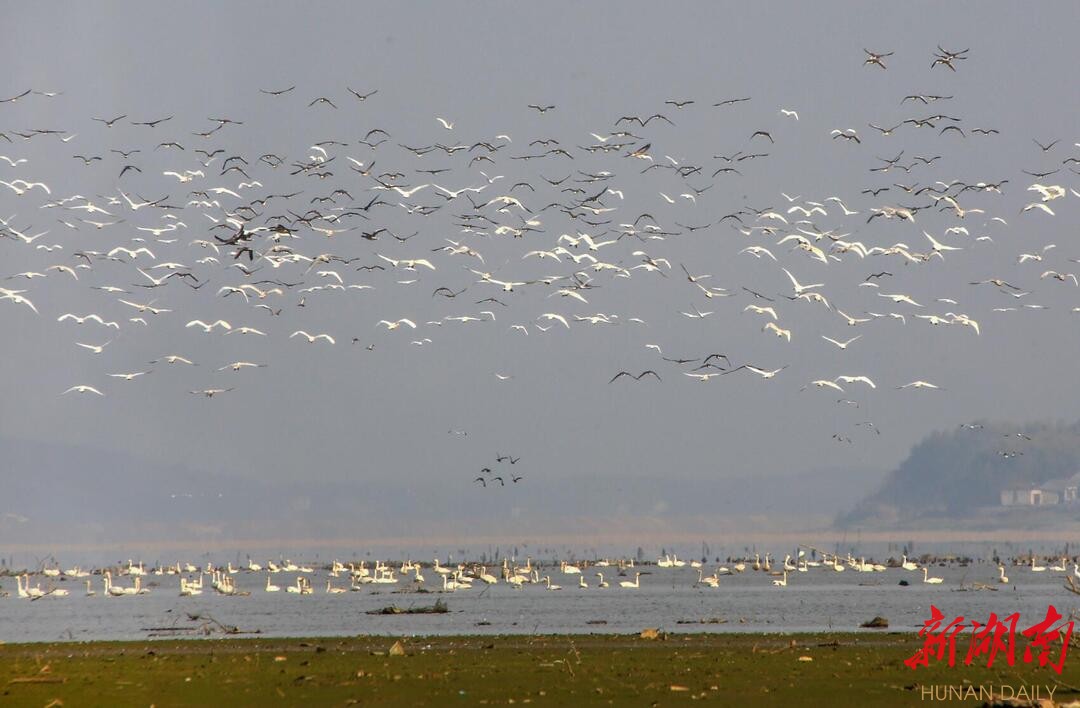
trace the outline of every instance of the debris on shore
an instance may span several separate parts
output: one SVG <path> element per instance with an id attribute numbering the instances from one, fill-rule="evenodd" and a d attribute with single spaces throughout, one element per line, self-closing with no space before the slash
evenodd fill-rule
<path id="1" fill-rule="evenodd" d="M 695 620 L 677 620 L 676 624 L 681 625 L 704 624 L 725 624 L 729 621 L 724 618 L 718 617 L 708 617 Z"/>
<path id="2" fill-rule="evenodd" d="M 416 607 L 402 608 L 395 605 L 387 606 L 379 609 L 366 611 L 366 614 L 372 615 L 433 614 L 449 613 L 448 605 L 441 600 L 437 600 L 433 605 Z"/>
<path id="3" fill-rule="evenodd" d="M 178 624 L 180 617 L 172 625 L 153 627 L 142 627 L 142 631 L 149 632 L 148 637 L 173 636 L 177 633 L 195 633 L 207 636 L 215 634 L 231 635 L 262 634 L 261 629 L 245 630 L 233 625 L 229 625 L 221 622 L 208 614 L 186 613 L 186 620 L 200 624 L 184 626 Z"/>

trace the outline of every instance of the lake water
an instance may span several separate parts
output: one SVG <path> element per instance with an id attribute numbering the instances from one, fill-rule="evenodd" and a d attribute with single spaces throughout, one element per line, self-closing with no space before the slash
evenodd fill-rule
<path id="1" fill-rule="evenodd" d="M 579 589 L 577 575 L 564 575 L 555 567 L 543 572 L 564 589 L 550 592 L 541 583 L 515 590 L 503 583 L 450 593 L 393 592 L 397 585 L 365 585 L 361 591 L 325 594 L 327 571 L 310 574 L 315 594 L 265 593 L 266 572 L 234 574 L 239 591 L 250 591 L 250 596 L 225 596 L 214 593 L 207 578 L 203 596 L 179 597 L 177 576 L 146 576 L 150 594 L 126 597 L 105 596 L 100 575 L 91 577 L 96 596 L 85 596 L 85 580 L 58 580 L 54 586 L 69 589 L 68 597 L 47 597 L 34 601 L 16 597 L 13 578 L 4 578 L 2 585 L 12 596 L 0 599 L 0 642 L 127 640 L 190 634 L 150 631 L 167 626 L 192 627 L 187 613 L 209 616 L 221 622 L 272 637 L 386 635 L 581 633 L 631 633 L 649 627 L 688 632 L 781 632 L 858 630 L 859 624 L 878 615 L 888 618 L 891 630 L 916 631 L 930 615 L 930 604 L 936 605 L 950 620 L 957 615 L 984 622 L 992 611 L 1000 617 L 1021 611 L 1018 629 L 1042 621 L 1050 604 L 1067 617 L 1080 598 L 1064 589 L 1064 573 L 1049 571 L 1038 573 L 1024 567 L 1007 567 L 1010 584 L 998 586 L 996 565 L 981 562 L 965 567 L 933 567 L 930 574 L 945 579 L 941 585 L 923 585 L 922 573 L 893 569 L 878 573 L 842 572 L 812 568 L 802 573 L 790 573 L 787 587 L 774 587 L 768 574 L 750 571 L 720 578 L 720 588 L 696 587 L 697 571 L 688 567 L 673 569 L 645 566 L 640 589 L 621 588 L 616 568 L 600 568 L 612 587 Z M 448 604 L 449 613 L 422 615 L 369 615 L 365 612 L 391 605 L 403 607 L 432 605 L 439 598 Z M 273 582 L 283 588 L 295 581 L 296 573 L 275 573 Z M 423 571 L 433 589 L 438 576 L 428 567 Z M 981 582 L 998 590 L 961 590 Z M 589 568 L 584 577 L 591 586 L 596 583 L 595 569 Z M 49 580 L 36 575 L 31 582 L 47 589 Z M 347 577 L 333 579 L 336 587 L 348 587 Z M 716 618 L 722 623 L 699 623 Z"/>

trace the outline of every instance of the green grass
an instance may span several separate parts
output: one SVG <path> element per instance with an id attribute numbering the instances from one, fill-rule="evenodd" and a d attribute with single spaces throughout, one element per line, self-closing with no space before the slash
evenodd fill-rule
<path id="1" fill-rule="evenodd" d="M 401 639 L 406 655 L 389 655 L 394 638 L 376 637 L 309 639 L 226 639 L 0 645 L 0 706 L 58 706 L 289 706 L 604 705 L 681 705 L 693 700 L 722 705 L 910 705 L 921 703 L 919 685 L 947 684 L 1080 685 L 1080 667 L 1068 660 L 1063 675 L 1021 663 L 1021 648 L 1014 668 L 999 659 L 993 669 L 941 665 L 912 671 L 901 663 L 922 644 L 914 633 L 890 634 L 740 635 L 671 635 L 654 640 L 610 635 L 554 636 L 440 637 Z M 1062 685 L 1054 699 L 1071 701 L 1079 696 Z"/>

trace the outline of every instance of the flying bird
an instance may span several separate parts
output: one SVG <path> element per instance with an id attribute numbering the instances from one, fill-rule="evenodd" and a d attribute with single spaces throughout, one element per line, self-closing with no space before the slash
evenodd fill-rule
<path id="1" fill-rule="evenodd" d="M 393 330 L 397 329 L 403 325 L 405 325 L 413 329 L 415 329 L 417 325 L 412 321 L 406 318 L 402 318 L 396 321 L 380 320 L 376 325 L 386 325 L 388 330 Z"/>
<path id="2" fill-rule="evenodd" d="M 847 340 L 843 342 L 833 339 L 822 334 L 822 338 L 831 343 L 835 345 L 840 349 L 845 349 L 853 342 L 859 339 L 863 335 L 858 335 Z"/>
<path id="3" fill-rule="evenodd" d="M 655 371 L 649 370 L 644 371 L 636 375 L 630 372 L 624 370 L 619 372 L 610 379 L 608 383 L 611 383 L 623 376 L 626 376 L 634 379 L 640 381 L 643 376 L 651 375 L 661 382 L 661 379 Z"/>
<path id="4" fill-rule="evenodd" d="M 308 343 L 313 343 L 321 339 L 325 340 L 331 344 L 336 344 L 334 338 L 327 334 L 320 334 L 312 335 L 303 330 L 299 330 L 292 333 L 289 338 L 293 338 L 297 336 L 301 336 L 307 339 Z"/>
<path id="5" fill-rule="evenodd" d="M 72 392 L 83 393 L 92 393 L 101 396 L 105 395 L 94 387 L 87 385 L 76 385 L 64 391 L 62 395 Z"/>
<path id="6" fill-rule="evenodd" d="M 864 66 L 869 65 L 875 65 L 884 70 L 888 68 L 887 67 L 882 60 L 887 57 L 892 56 L 895 52 L 872 52 L 864 48 L 863 51 L 867 56 L 863 63 Z"/>
<path id="7" fill-rule="evenodd" d="M 938 389 L 939 386 L 922 380 L 918 380 L 913 382 L 897 387 L 898 390 L 902 389 L 911 388 L 919 388 Z"/>

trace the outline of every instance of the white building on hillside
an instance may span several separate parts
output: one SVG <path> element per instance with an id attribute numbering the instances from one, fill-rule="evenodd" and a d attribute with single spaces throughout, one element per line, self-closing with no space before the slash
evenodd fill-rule
<path id="1" fill-rule="evenodd" d="M 1045 506 L 1078 503 L 1078 488 L 1080 488 L 1080 472 L 1067 479 L 1051 480 L 1037 487 L 1018 487 L 1008 488 L 1000 492 L 1001 506 Z"/>

